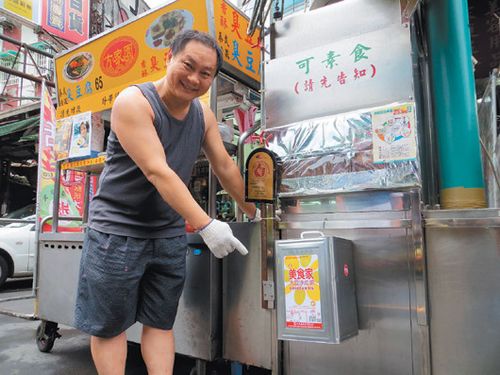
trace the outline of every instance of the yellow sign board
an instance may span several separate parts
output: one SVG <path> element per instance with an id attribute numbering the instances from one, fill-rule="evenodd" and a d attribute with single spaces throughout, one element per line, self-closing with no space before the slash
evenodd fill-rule
<path id="1" fill-rule="evenodd" d="M 179 30 L 194 29 L 207 32 L 214 29 L 209 27 L 209 18 L 205 1 L 177 0 L 134 20 L 55 58 L 55 63 L 58 97 L 57 118 L 64 118 L 79 113 L 89 111 L 96 112 L 111 108 L 114 100 L 122 89 L 133 84 L 157 80 L 164 76 L 167 67 L 166 60 L 172 40 Z M 257 42 L 258 30 L 253 38 L 246 37 L 247 19 L 234 8 L 223 0 L 214 0 L 214 19 L 210 21 L 215 23 L 215 36 L 222 48 L 225 62 L 255 80 L 260 81 L 260 48 Z"/>
<path id="2" fill-rule="evenodd" d="M 160 79 L 166 73 L 166 58 L 170 48 L 170 43 L 177 32 L 186 29 L 195 29 L 208 32 L 208 16 L 204 1 L 178 0 L 97 38 L 55 59 L 58 96 L 57 118 L 62 118 L 86 111 L 96 112 L 111 108 L 114 100 L 121 90 L 130 85 Z"/>
<path id="3" fill-rule="evenodd" d="M 73 169 L 78 170 L 85 170 L 89 169 L 93 167 L 100 169 L 103 167 L 106 157 L 105 155 L 101 155 L 101 156 L 79 160 L 69 162 L 65 162 L 61 163 L 61 170 L 69 170 Z"/>
<path id="4" fill-rule="evenodd" d="M 12 12 L 17 14 L 30 20 L 32 20 L 33 16 L 33 5 L 31 0 L 5 0 L 3 6 L 8 10 L 12 11 Z"/>
<path id="5" fill-rule="evenodd" d="M 252 37 L 247 36 L 246 32 L 249 22 L 236 8 L 224 0 L 214 0 L 214 19 L 216 38 L 223 52 L 224 61 L 233 67 L 259 82 L 260 80 L 260 65 L 261 53 L 259 39 L 259 30 L 257 30 Z"/>

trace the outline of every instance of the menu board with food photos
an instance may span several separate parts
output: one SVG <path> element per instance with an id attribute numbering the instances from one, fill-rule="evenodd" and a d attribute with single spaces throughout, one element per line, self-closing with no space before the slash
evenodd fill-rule
<path id="1" fill-rule="evenodd" d="M 245 16 L 223 0 L 213 0 L 214 17 L 209 16 L 206 1 L 175 0 L 162 7 L 140 16 L 130 22 L 118 26 L 113 30 L 61 54 L 55 58 L 58 103 L 57 110 L 57 118 L 64 118 L 88 111 L 97 112 L 111 108 L 114 101 L 122 89 L 131 85 L 160 79 L 165 75 L 167 67 L 167 59 L 173 39 L 181 31 L 191 29 L 212 33 L 221 47 L 226 68 L 240 72 L 242 77 L 251 78 L 250 82 L 258 82 L 260 78 L 260 57 L 259 30 L 251 38 L 246 35 L 248 21 Z"/>

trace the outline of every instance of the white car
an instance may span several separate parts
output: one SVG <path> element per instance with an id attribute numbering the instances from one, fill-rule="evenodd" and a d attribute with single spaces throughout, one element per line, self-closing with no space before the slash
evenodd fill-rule
<path id="1" fill-rule="evenodd" d="M 36 214 L 22 218 L 27 222 L 21 222 L 11 223 L 4 226 L 0 227 L 0 287 L 4 284 L 6 279 L 12 277 L 32 276 L 34 266 L 36 250 L 35 222 Z"/>

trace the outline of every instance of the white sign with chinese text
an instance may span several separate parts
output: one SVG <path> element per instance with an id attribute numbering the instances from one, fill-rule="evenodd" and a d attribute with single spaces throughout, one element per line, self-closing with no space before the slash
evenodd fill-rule
<path id="1" fill-rule="evenodd" d="M 318 117 L 357 110 L 399 101 L 407 101 L 413 97 L 412 80 L 412 67 L 409 30 L 399 25 L 392 25 L 383 29 L 351 37 L 309 50 L 297 45 L 298 53 L 293 54 L 267 62 L 265 66 L 266 98 L 266 127 L 271 128 Z"/>

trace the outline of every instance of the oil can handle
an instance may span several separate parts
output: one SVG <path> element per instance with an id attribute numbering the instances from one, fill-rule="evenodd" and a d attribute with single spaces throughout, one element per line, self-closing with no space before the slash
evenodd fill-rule
<path id="1" fill-rule="evenodd" d="M 325 237 L 324 233 L 320 231 L 304 231 L 303 233 L 302 231 L 300 235 L 301 239 L 305 239 L 307 235 L 316 235 L 308 238 L 312 238 Z"/>

